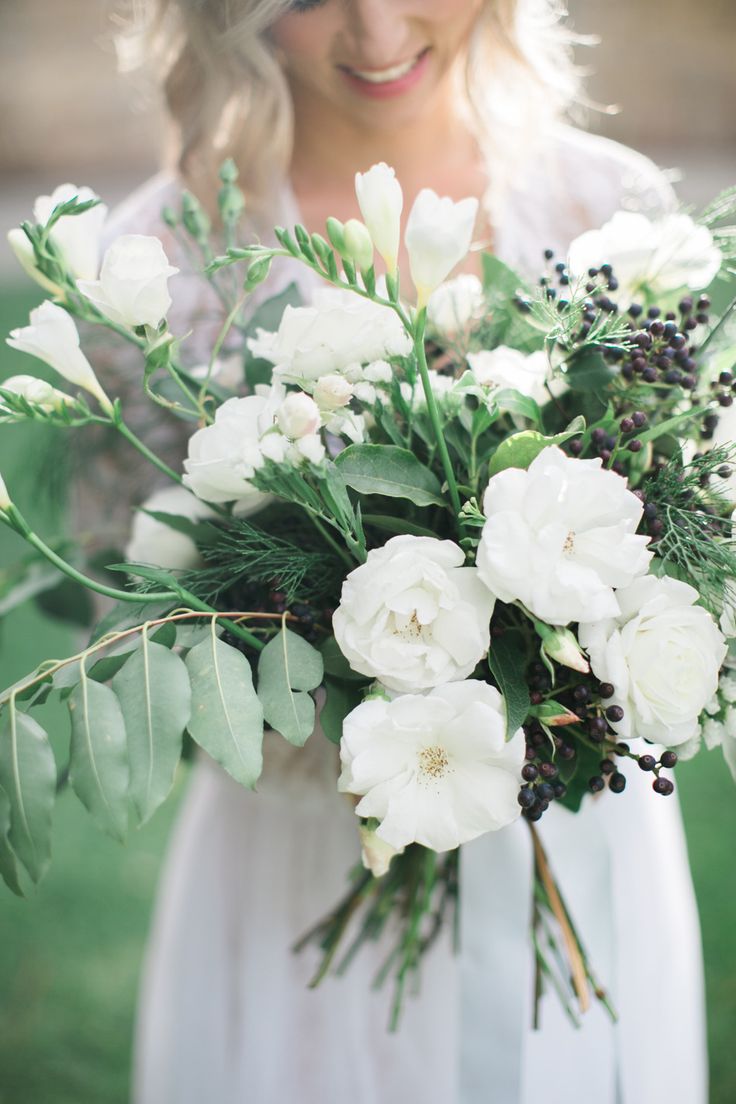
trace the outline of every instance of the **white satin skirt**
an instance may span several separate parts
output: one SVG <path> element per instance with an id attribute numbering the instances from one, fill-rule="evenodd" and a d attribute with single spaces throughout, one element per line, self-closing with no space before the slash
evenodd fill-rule
<path id="1" fill-rule="evenodd" d="M 356 820 L 350 804 L 335 791 L 336 751 L 317 731 L 302 752 L 293 750 L 273 732 L 267 735 L 267 766 L 258 794 L 245 791 L 205 757 L 196 763 L 165 863 L 142 978 L 135 1042 L 133 1104 L 407 1104 L 590 1104 L 707 1104 L 703 979 L 699 929 L 678 802 L 652 793 L 649 778 L 634 768 L 626 793 L 587 800 L 577 817 L 554 805 L 538 825 L 548 856 L 594 967 L 619 1013 L 616 1025 L 596 1002 L 578 1030 L 570 1024 L 552 991 L 541 999 L 541 1030 L 532 1030 L 533 964 L 529 938 L 531 867 L 530 833 L 524 821 L 465 846 L 461 862 L 460 954 L 453 954 L 448 933 L 425 958 L 419 995 L 407 997 L 399 1032 L 387 1033 L 392 984 L 377 992 L 370 987 L 387 948 L 375 945 L 361 951 L 344 977 L 328 977 L 316 991 L 307 989 L 319 952 L 292 953 L 291 947 L 347 890 L 347 874 L 358 859 Z"/>

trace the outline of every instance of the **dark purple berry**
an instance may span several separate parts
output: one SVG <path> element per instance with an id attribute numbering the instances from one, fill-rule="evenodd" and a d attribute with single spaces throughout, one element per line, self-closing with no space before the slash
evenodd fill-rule
<path id="1" fill-rule="evenodd" d="M 622 793 L 626 786 L 626 778 L 621 772 L 616 772 L 609 777 L 609 789 L 614 793 Z"/>
<path id="2" fill-rule="evenodd" d="M 677 753 L 671 750 L 668 750 L 662 753 L 660 761 L 662 766 L 668 769 L 674 768 L 678 761 Z"/>
<path id="3" fill-rule="evenodd" d="M 595 793 L 600 792 L 605 788 L 605 782 L 602 776 L 595 776 L 590 778 L 589 785 L 590 790 Z"/>
<path id="4" fill-rule="evenodd" d="M 655 757 L 650 754 L 639 755 L 638 764 L 641 770 L 648 772 L 654 770 L 656 763 Z"/>
<path id="5" fill-rule="evenodd" d="M 528 782 L 532 782 L 536 780 L 539 774 L 538 767 L 533 763 L 527 763 L 522 767 L 521 774 L 523 779 Z"/>
<path id="6" fill-rule="evenodd" d="M 654 780 L 652 787 L 656 793 L 666 796 L 671 795 L 674 790 L 674 784 L 668 779 L 660 777 Z"/>
<path id="7" fill-rule="evenodd" d="M 624 711 L 622 707 L 618 705 L 612 705 L 606 709 L 605 713 L 608 720 L 614 723 L 620 722 L 624 716 Z"/>

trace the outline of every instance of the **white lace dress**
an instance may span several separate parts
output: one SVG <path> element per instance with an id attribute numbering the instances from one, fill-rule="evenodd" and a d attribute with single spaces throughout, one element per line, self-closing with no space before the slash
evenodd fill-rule
<path id="1" fill-rule="evenodd" d="M 408 1000 L 398 1034 L 387 1033 L 389 992 L 370 989 L 382 948 L 360 954 L 347 974 L 308 991 L 316 954 L 290 952 L 293 942 L 341 896 L 358 853 L 355 815 L 336 789 L 336 750 L 317 730 L 302 752 L 293 749 L 275 733 L 266 734 L 266 768 L 257 793 L 246 792 L 204 756 L 195 764 L 164 867 L 142 981 L 135 1042 L 134 1104 L 402 1104 L 414 1100 L 435 1104 L 706 1104 L 706 1073 L 700 936 L 677 800 L 653 795 L 647 778 L 636 770 L 624 796 L 587 800 L 580 816 L 552 806 L 539 830 L 599 975 L 608 986 L 621 1019 L 615 1027 L 596 1005 L 578 1031 L 569 1024 L 552 993 L 542 999 L 541 1031 L 532 1031 L 533 965 L 529 945 L 531 855 L 528 829 L 523 821 L 466 846 L 462 854 L 461 952 L 455 957 L 446 939 L 425 960 L 420 994 Z M 652 211 L 672 201 L 668 188 L 648 160 L 607 141 L 564 128 L 519 182 L 496 229 L 496 250 L 504 260 L 535 277 L 545 246 L 563 253 L 571 237 L 606 220 L 621 205 Z M 157 215 L 175 185 L 161 176 L 124 204 L 113 229 L 164 233 Z M 189 330 L 202 300 L 195 282 L 179 276 L 174 332 Z M 273 290 L 287 278 L 275 271 Z"/>

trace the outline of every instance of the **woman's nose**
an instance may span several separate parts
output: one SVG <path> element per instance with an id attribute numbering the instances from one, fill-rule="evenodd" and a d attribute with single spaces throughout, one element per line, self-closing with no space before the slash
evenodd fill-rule
<path id="1" fill-rule="evenodd" d="M 346 7 L 346 32 L 350 49 L 356 54 L 356 59 L 365 67 L 379 68 L 406 60 L 409 53 L 416 48 L 422 48 L 423 44 L 416 41 L 414 22 L 410 13 L 418 7 L 416 0 L 348 0 Z"/>

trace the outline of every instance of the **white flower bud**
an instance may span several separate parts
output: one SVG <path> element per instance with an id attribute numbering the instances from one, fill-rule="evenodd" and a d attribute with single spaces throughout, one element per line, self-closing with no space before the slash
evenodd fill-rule
<path id="1" fill-rule="evenodd" d="M 304 459 L 314 464 L 319 464 L 325 459 L 325 449 L 323 444 L 319 435 L 315 433 L 303 437 L 296 441 L 293 447 L 300 459 Z"/>
<path id="2" fill-rule="evenodd" d="M 79 290 L 111 321 L 130 328 L 145 325 L 156 327 L 165 316 L 171 304 L 171 298 L 168 291 L 168 279 L 179 271 L 169 263 L 161 243 L 156 237 L 132 234 L 119 236 L 105 252 L 99 281 L 78 280 Z"/>
<path id="3" fill-rule="evenodd" d="M 365 367 L 363 373 L 364 378 L 373 383 L 390 383 L 393 378 L 393 371 L 391 366 L 386 360 L 376 360 Z"/>
<path id="4" fill-rule="evenodd" d="M 67 311 L 48 300 L 30 313 L 30 326 L 11 331 L 7 344 L 42 360 L 71 383 L 88 391 L 95 396 L 103 409 L 109 412 L 112 404 L 99 383 L 90 364 L 80 348 L 80 339 L 75 323 Z"/>
<path id="5" fill-rule="evenodd" d="M 62 295 L 61 288 L 42 274 L 36 266 L 34 250 L 26 234 L 19 228 L 14 228 L 7 232 L 7 240 L 16 258 L 26 274 L 47 291 L 54 295 Z"/>
<path id="6" fill-rule="evenodd" d="M 345 224 L 343 230 L 344 245 L 347 255 L 353 262 L 358 270 L 362 272 L 372 267 L 373 263 L 374 248 L 372 239 L 365 225 L 357 219 L 350 219 Z"/>
<path id="7" fill-rule="evenodd" d="M 355 397 L 364 403 L 370 405 L 374 403 L 376 399 L 376 389 L 373 384 L 366 382 L 360 382 L 355 385 L 354 390 Z"/>
<path id="8" fill-rule="evenodd" d="M 0 476 L 0 510 L 5 511 L 12 505 L 6 485 L 1 474 Z"/>
<path id="9" fill-rule="evenodd" d="M 319 378 L 314 388 L 313 396 L 320 409 L 328 411 L 336 409 L 347 404 L 352 396 L 353 389 L 351 385 L 342 375 L 332 373 Z"/>
<path id="10" fill-rule="evenodd" d="M 400 223 L 403 204 L 403 196 L 401 187 L 392 168 L 382 162 L 375 165 L 364 174 L 357 173 L 355 180 L 356 195 L 363 219 L 371 237 L 376 250 L 383 259 L 390 275 L 396 275 L 400 237 Z"/>
<path id="11" fill-rule="evenodd" d="M 375 830 L 369 828 L 365 825 L 360 825 L 359 831 L 361 846 L 361 857 L 363 866 L 371 872 L 376 879 L 385 875 L 388 871 L 392 858 L 398 854 L 403 853 L 404 848 L 397 849 L 378 836 Z"/>
<path id="12" fill-rule="evenodd" d="M 321 424 L 321 419 L 318 405 L 310 396 L 303 392 L 292 392 L 285 399 L 277 411 L 276 420 L 279 428 L 285 436 L 292 440 L 298 439 L 317 432 Z"/>
<path id="13" fill-rule="evenodd" d="M 11 377 L 4 381 L 0 385 L 3 390 L 12 392 L 22 397 L 29 403 L 40 407 L 47 411 L 57 410 L 73 401 L 70 396 L 56 389 L 47 382 L 37 377 L 22 374 Z"/>
<path id="14" fill-rule="evenodd" d="M 440 197 L 430 189 L 423 189 L 417 196 L 409 216 L 405 236 L 405 241 L 409 256 L 411 274 L 417 293 L 417 305 L 419 309 L 425 307 L 431 295 L 443 282 L 454 268 L 466 255 L 470 247 L 478 206 L 478 199 L 470 197 L 455 203 L 448 197 Z"/>
<path id="15" fill-rule="evenodd" d="M 548 657 L 564 666 L 583 673 L 589 673 L 590 667 L 573 633 L 568 628 L 556 628 L 544 636 L 542 647 L 544 652 Z"/>

